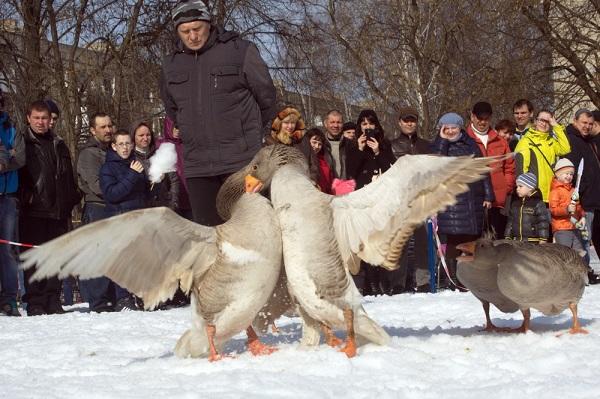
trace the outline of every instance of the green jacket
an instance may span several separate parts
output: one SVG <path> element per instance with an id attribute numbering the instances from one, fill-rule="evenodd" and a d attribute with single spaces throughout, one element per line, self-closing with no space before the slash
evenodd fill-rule
<path id="1" fill-rule="evenodd" d="M 552 128 L 552 133 L 548 133 L 537 131 L 532 126 L 520 140 L 515 149 L 517 169 L 516 172 L 517 176 L 524 173 L 529 172 L 533 173 L 537 176 L 538 182 L 538 187 L 541 191 L 544 203 L 548 201 L 551 183 L 554 175 L 553 167 L 559 157 L 565 156 L 571 151 L 570 144 L 565 132 L 565 128 L 561 125 L 557 125 Z"/>

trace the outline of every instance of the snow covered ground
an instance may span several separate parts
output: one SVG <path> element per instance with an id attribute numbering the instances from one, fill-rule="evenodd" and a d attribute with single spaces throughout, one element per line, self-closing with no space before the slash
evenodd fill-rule
<path id="1" fill-rule="evenodd" d="M 324 344 L 312 351 L 299 348 L 300 326 L 297 318 L 285 318 L 279 322 L 281 332 L 278 336 L 269 335 L 266 341 L 279 347 L 279 351 L 270 356 L 254 357 L 244 351 L 245 334 L 240 334 L 226 346 L 226 352 L 235 353 L 235 357 L 211 364 L 206 359 L 179 359 L 173 355 L 174 344 L 189 324 L 189 308 L 166 311 L 89 314 L 81 307 L 69 314 L 26 318 L 0 317 L 0 398 L 249 398 L 487 398 L 600 398 L 600 286 L 590 286 L 580 304 L 581 323 L 590 335 L 556 335 L 570 327 L 570 313 L 566 312 L 556 317 L 547 317 L 532 311 L 532 332 L 525 335 L 510 335 L 479 332 L 485 318 L 480 304 L 471 294 L 450 292 L 365 298 L 365 307 L 372 317 L 380 322 L 393 338 L 389 347 L 365 346 L 360 348 L 356 358 L 351 359 Z M 521 321 L 520 314 L 504 315 L 496 310 L 491 314 L 497 325 L 517 327 Z"/>

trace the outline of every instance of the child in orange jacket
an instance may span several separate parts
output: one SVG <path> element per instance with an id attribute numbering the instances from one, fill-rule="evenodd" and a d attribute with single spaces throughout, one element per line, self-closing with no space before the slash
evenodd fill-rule
<path id="1" fill-rule="evenodd" d="M 549 198 L 549 206 L 551 214 L 551 223 L 552 229 L 556 243 L 569 247 L 581 253 L 585 254 L 585 250 L 583 245 L 581 232 L 577 226 L 586 224 L 583 219 L 584 212 L 578 201 L 573 201 L 573 197 L 574 190 L 572 182 L 575 171 L 573 163 L 566 158 L 562 158 L 555 164 L 554 169 L 555 175 L 552 181 Z"/>

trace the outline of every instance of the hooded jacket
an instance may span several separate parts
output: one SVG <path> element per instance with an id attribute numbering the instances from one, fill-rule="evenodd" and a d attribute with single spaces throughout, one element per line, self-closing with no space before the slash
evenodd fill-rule
<path id="1" fill-rule="evenodd" d="M 574 230 L 575 228 L 574 224 L 570 221 L 571 215 L 567 209 L 571 202 L 571 199 L 574 189 L 570 183 L 563 183 L 554 178 L 552 182 L 549 200 L 549 208 L 552 216 L 551 220 L 552 230 L 554 232 L 562 230 Z M 572 216 L 579 220 L 583 215 L 583 210 L 580 204 L 577 204 L 575 212 Z"/>
<path id="2" fill-rule="evenodd" d="M 515 187 L 515 163 L 512 157 L 511 158 L 495 162 L 490 165 L 492 169 L 490 173 L 490 178 L 495 198 L 492 206 L 495 207 L 503 208 L 507 198 Z M 477 144 L 483 156 L 499 156 L 509 154 L 511 151 L 506 140 L 500 137 L 495 130 L 491 129 L 488 132 L 488 141 L 486 147 L 474 131 L 469 123 L 466 132 Z"/>
<path id="3" fill-rule="evenodd" d="M 222 175 L 236 171 L 248 163 L 261 147 L 263 136 L 276 112 L 276 91 L 267 67 L 254 44 L 240 38 L 239 34 L 213 26 L 206 44 L 198 51 L 188 49 L 179 41 L 177 50 L 163 59 L 161 81 L 161 95 L 167 114 L 179 127 L 184 151 L 184 169 L 186 178 Z"/>
<path id="4" fill-rule="evenodd" d="M 457 235 L 461 234 L 476 235 L 481 234 L 483 228 L 484 214 L 483 201 L 494 201 L 494 195 L 489 177 L 484 178 L 486 179 L 469 184 L 469 190 L 457 196 L 455 204 L 447 207 L 445 211 L 438 214 L 438 220 L 439 232 L 443 234 Z M 455 142 L 451 142 L 438 134 L 431 146 L 432 153 L 444 156 L 470 156 L 481 157 L 481 153 L 476 143 L 463 130 L 459 139 Z"/>
<path id="5" fill-rule="evenodd" d="M 84 195 L 84 202 L 104 203 L 99 181 L 99 177 L 100 169 L 105 162 L 107 149 L 110 145 L 101 143 L 93 136 L 90 136 L 86 142 L 79 148 L 79 153 L 77 161 L 77 171 L 79 186 Z"/>
<path id="6" fill-rule="evenodd" d="M 127 159 L 121 158 L 112 148 L 108 148 L 106 156 L 106 160 L 100 170 L 100 184 L 106 205 L 105 211 L 107 217 L 138 209 L 145 208 L 149 195 L 146 177 L 144 172 L 139 173 L 130 168 L 130 163 L 136 159 L 133 150 Z"/>
<path id="7" fill-rule="evenodd" d="M 529 172 L 534 173 L 537 177 L 539 189 L 541 192 L 544 202 L 548 202 L 550 187 L 554 175 L 553 166 L 560 157 L 566 155 L 571 151 L 571 147 L 563 126 L 557 125 L 553 127 L 552 132 L 548 133 L 538 131 L 533 128 L 529 128 L 527 132 L 520 140 L 515 149 L 516 155 L 516 176 Z"/>
<path id="8" fill-rule="evenodd" d="M 50 130 L 45 133 L 43 137 L 39 137 L 28 127 L 23 134 L 25 141 L 26 163 L 19 171 L 19 189 L 21 201 L 21 210 L 24 216 L 58 220 L 64 220 L 70 217 L 73 207 L 78 204 L 81 198 L 76 184 L 71 161 L 70 153 L 64 141 Z"/>
<path id="9" fill-rule="evenodd" d="M 569 125 L 566 130 L 571 147 L 571 152 L 566 157 L 574 164 L 576 173 L 582 158 L 584 161 L 583 171 L 579 189 L 580 200 L 583 207 L 586 211 L 592 211 L 600 209 L 600 163 L 599 159 L 600 151 L 600 144 L 597 137 L 591 136 L 583 136 L 573 125 Z"/>
<path id="10" fill-rule="evenodd" d="M 549 225 L 550 223 L 548 210 L 543 202 L 540 190 L 537 189 L 529 196 L 521 198 L 514 194 L 511 199 L 509 206 L 508 220 L 505 231 L 505 238 L 521 241 L 537 242 L 542 241 L 547 241 L 549 236 Z"/>
<path id="11" fill-rule="evenodd" d="M 17 192 L 18 188 L 18 170 L 25 165 L 26 156 L 25 151 L 25 143 L 22 134 L 16 131 L 9 118 L 7 112 L 0 112 L 0 142 L 6 152 L 5 168 L 0 173 L 0 195 L 5 194 L 12 194 Z M 14 150 L 14 155 L 10 156 L 11 150 Z"/>

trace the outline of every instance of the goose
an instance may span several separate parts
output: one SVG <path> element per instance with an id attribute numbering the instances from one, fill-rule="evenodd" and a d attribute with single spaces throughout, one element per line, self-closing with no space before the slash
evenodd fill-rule
<path id="1" fill-rule="evenodd" d="M 413 156 L 402 157 L 376 181 L 348 195 L 337 197 L 320 192 L 310 180 L 308 165 L 303 155 L 296 148 L 280 145 L 262 148 L 248 165 L 247 190 L 258 191 L 270 189 L 271 201 L 279 219 L 282 234 L 284 263 L 290 294 L 297 303 L 302 317 L 320 323 L 325 333 L 327 342 L 333 344 L 339 341 L 332 333 L 332 329 L 345 329 L 347 333 L 345 345 L 341 350 L 349 357 L 355 356 L 357 351 L 357 335 L 360 340 L 385 345 L 390 339 L 388 334 L 368 316 L 361 304 L 361 297 L 349 274 L 358 272 L 360 260 L 392 270 L 397 268 L 403 247 L 415 228 L 428 217 L 455 201 L 455 196 L 467 190 L 469 183 L 479 179 L 489 170 L 488 165 L 493 159 L 463 157 Z M 318 342 L 321 334 L 313 334 L 311 340 Z"/>
<path id="2" fill-rule="evenodd" d="M 485 331 L 508 331 L 526 333 L 530 328 L 530 308 L 536 309 L 547 315 L 557 315 L 568 307 L 572 313 L 572 326 L 569 331 L 571 334 L 588 332 L 580 326 L 577 314 L 577 305 L 583 294 L 587 281 L 587 269 L 578 252 L 562 245 L 549 243 L 541 245 L 510 240 L 492 240 L 488 238 L 482 238 L 477 241 L 461 244 L 456 248 L 464 253 L 457 258 L 457 275 L 461 282 L 482 302 L 486 319 Z M 506 314 L 521 310 L 524 318 L 522 325 L 516 329 L 504 329 L 496 327 L 492 322 L 489 315 L 490 303 Z"/>
<path id="3" fill-rule="evenodd" d="M 71 275 L 87 278 L 106 276 L 144 299 L 145 308 L 150 309 L 173 295 L 179 284 L 185 292 L 191 292 L 192 326 L 178 341 L 174 353 L 180 357 L 208 357 L 209 361 L 219 360 L 221 347 L 235 335 L 246 329 L 249 350 L 255 355 L 268 354 L 276 350 L 261 343 L 251 324 L 256 315 L 272 293 L 278 278 L 281 266 L 282 244 L 278 220 L 268 199 L 258 194 L 245 193 L 227 210 L 231 213 L 227 222 L 215 227 L 207 227 L 186 220 L 167 208 L 153 208 L 134 211 L 86 225 L 22 255 L 24 269 L 37 265 L 37 271 L 32 278 L 39 279 L 55 275 L 62 278 Z"/>

